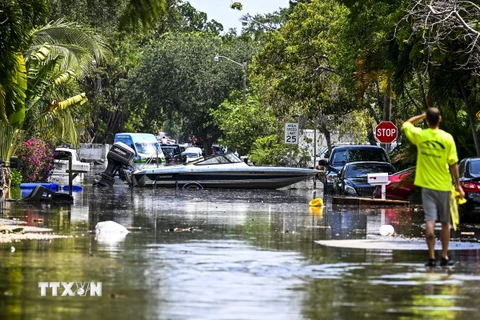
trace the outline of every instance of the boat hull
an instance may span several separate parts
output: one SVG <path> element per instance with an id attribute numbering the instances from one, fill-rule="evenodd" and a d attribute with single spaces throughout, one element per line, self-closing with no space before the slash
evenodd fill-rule
<path id="1" fill-rule="evenodd" d="M 288 186 L 298 182 L 303 181 L 315 176 L 317 174 L 317 170 L 297 168 L 271 168 L 267 167 L 263 168 L 258 167 L 247 170 L 243 169 L 233 169 L 222 171 L 209 171 L 208 169 L 195 171 L 188 171 L 188 169 L 178 168 L 178 170 L 144 170 L 131 173 L 131 182 L 135 185 L 142 187 L 181 187 L 216 188 L 237 188 L 260 189 L 276 189 Z"/>

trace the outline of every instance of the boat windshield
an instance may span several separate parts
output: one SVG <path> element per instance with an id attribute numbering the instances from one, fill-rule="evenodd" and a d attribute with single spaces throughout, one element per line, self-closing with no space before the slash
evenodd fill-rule
<path id="1" fill-rule="evenodd" d="M 208 158 L 204 160 L 200 160 L 194 163 L 196 165 L 203 165 L 224 164 L 239 163 L 243 162 L 243 161 L 232 153 L 227 153 L 229 154 L 216 155 Z"/>

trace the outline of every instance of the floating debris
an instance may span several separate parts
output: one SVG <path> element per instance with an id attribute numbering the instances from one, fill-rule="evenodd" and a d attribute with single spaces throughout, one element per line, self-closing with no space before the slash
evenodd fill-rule
<path id="1" fill-rule="evenodd" d="M 383 236 L 391 236 L 395 233 L 394 228 L 392 225 L 382 225 L 379 230 L 379 233 Z"/>
<path id="2" fill-rule="evenodd" d="M 6 234 L 13 233 L 35 233 L 52 232 L 53 230 L 54 229 L 48 228 L 37 227 L 31 226 L 23 226 L 19 227 L 18 225 L 3 225 L 5 226 L 0 226 L 0 233 Z"/>
<path id="3" fill-rule="evenodd" d="M 125 234 L 129 233 L 128 229 L 126 228 L 122 225 L 116 222 L 112 221 L 105 221 L 101 222 L 98 222 L 95 227 L 95 230 L 97 234 Z"/>
<path id="4" fill-rule="evenodd" d="M 0 233 L 0 243 L 6 243 L 19 242 L 23 240 L 47 240 L 49 241 L 53 239 L 64 238 L 72 238 L 72 236 L 60 235 L 51 234 L 35 233 L 14 233 L 4 234 Z"/>
<path id="5" fill-rule="evenodd" d="M 194 232 L 196 229 L 193 227 L 189 227 L 191 228 L 171 228 L 165 231 L 168 232 Z"/>
<path id="6" fill-rule="evenodd" d="M 8 219 L 0 218 L 0 226 L 3 225 L 22 225 L 27 223 L 24 221 L 18 221 L 18 219 Z"/>

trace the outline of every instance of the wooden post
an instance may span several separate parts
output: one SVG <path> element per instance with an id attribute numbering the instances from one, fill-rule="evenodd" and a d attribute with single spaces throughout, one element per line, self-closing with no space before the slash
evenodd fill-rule
<path id="1" fill-rule="evenodd" d="M 69 179 L 69 195 L 72 196 L 72 190 L 73 186 L 72 185 L 73 180 L 72 163 L 72 158 L 73 157 L 69 156 L 68 161 Z"/>

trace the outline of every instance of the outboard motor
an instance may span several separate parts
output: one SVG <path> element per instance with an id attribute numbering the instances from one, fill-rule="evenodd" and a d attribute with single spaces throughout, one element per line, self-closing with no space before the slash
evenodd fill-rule
<path id="1" fill-rule="evenodd" d="M 93 185 L 106 186 L 112 187 L 115 181 L 114 177 L 117 172 L 124 168 L 132 165 L 135 154 L 134 150 L 125 144 L 121 142 L 117 142 L 112 145 L 110 150 L 107 155 L 107 159 L 108 163 L 107 167 L 104 172 L 100 173 L 100 180 L 96 180 Z"/>

